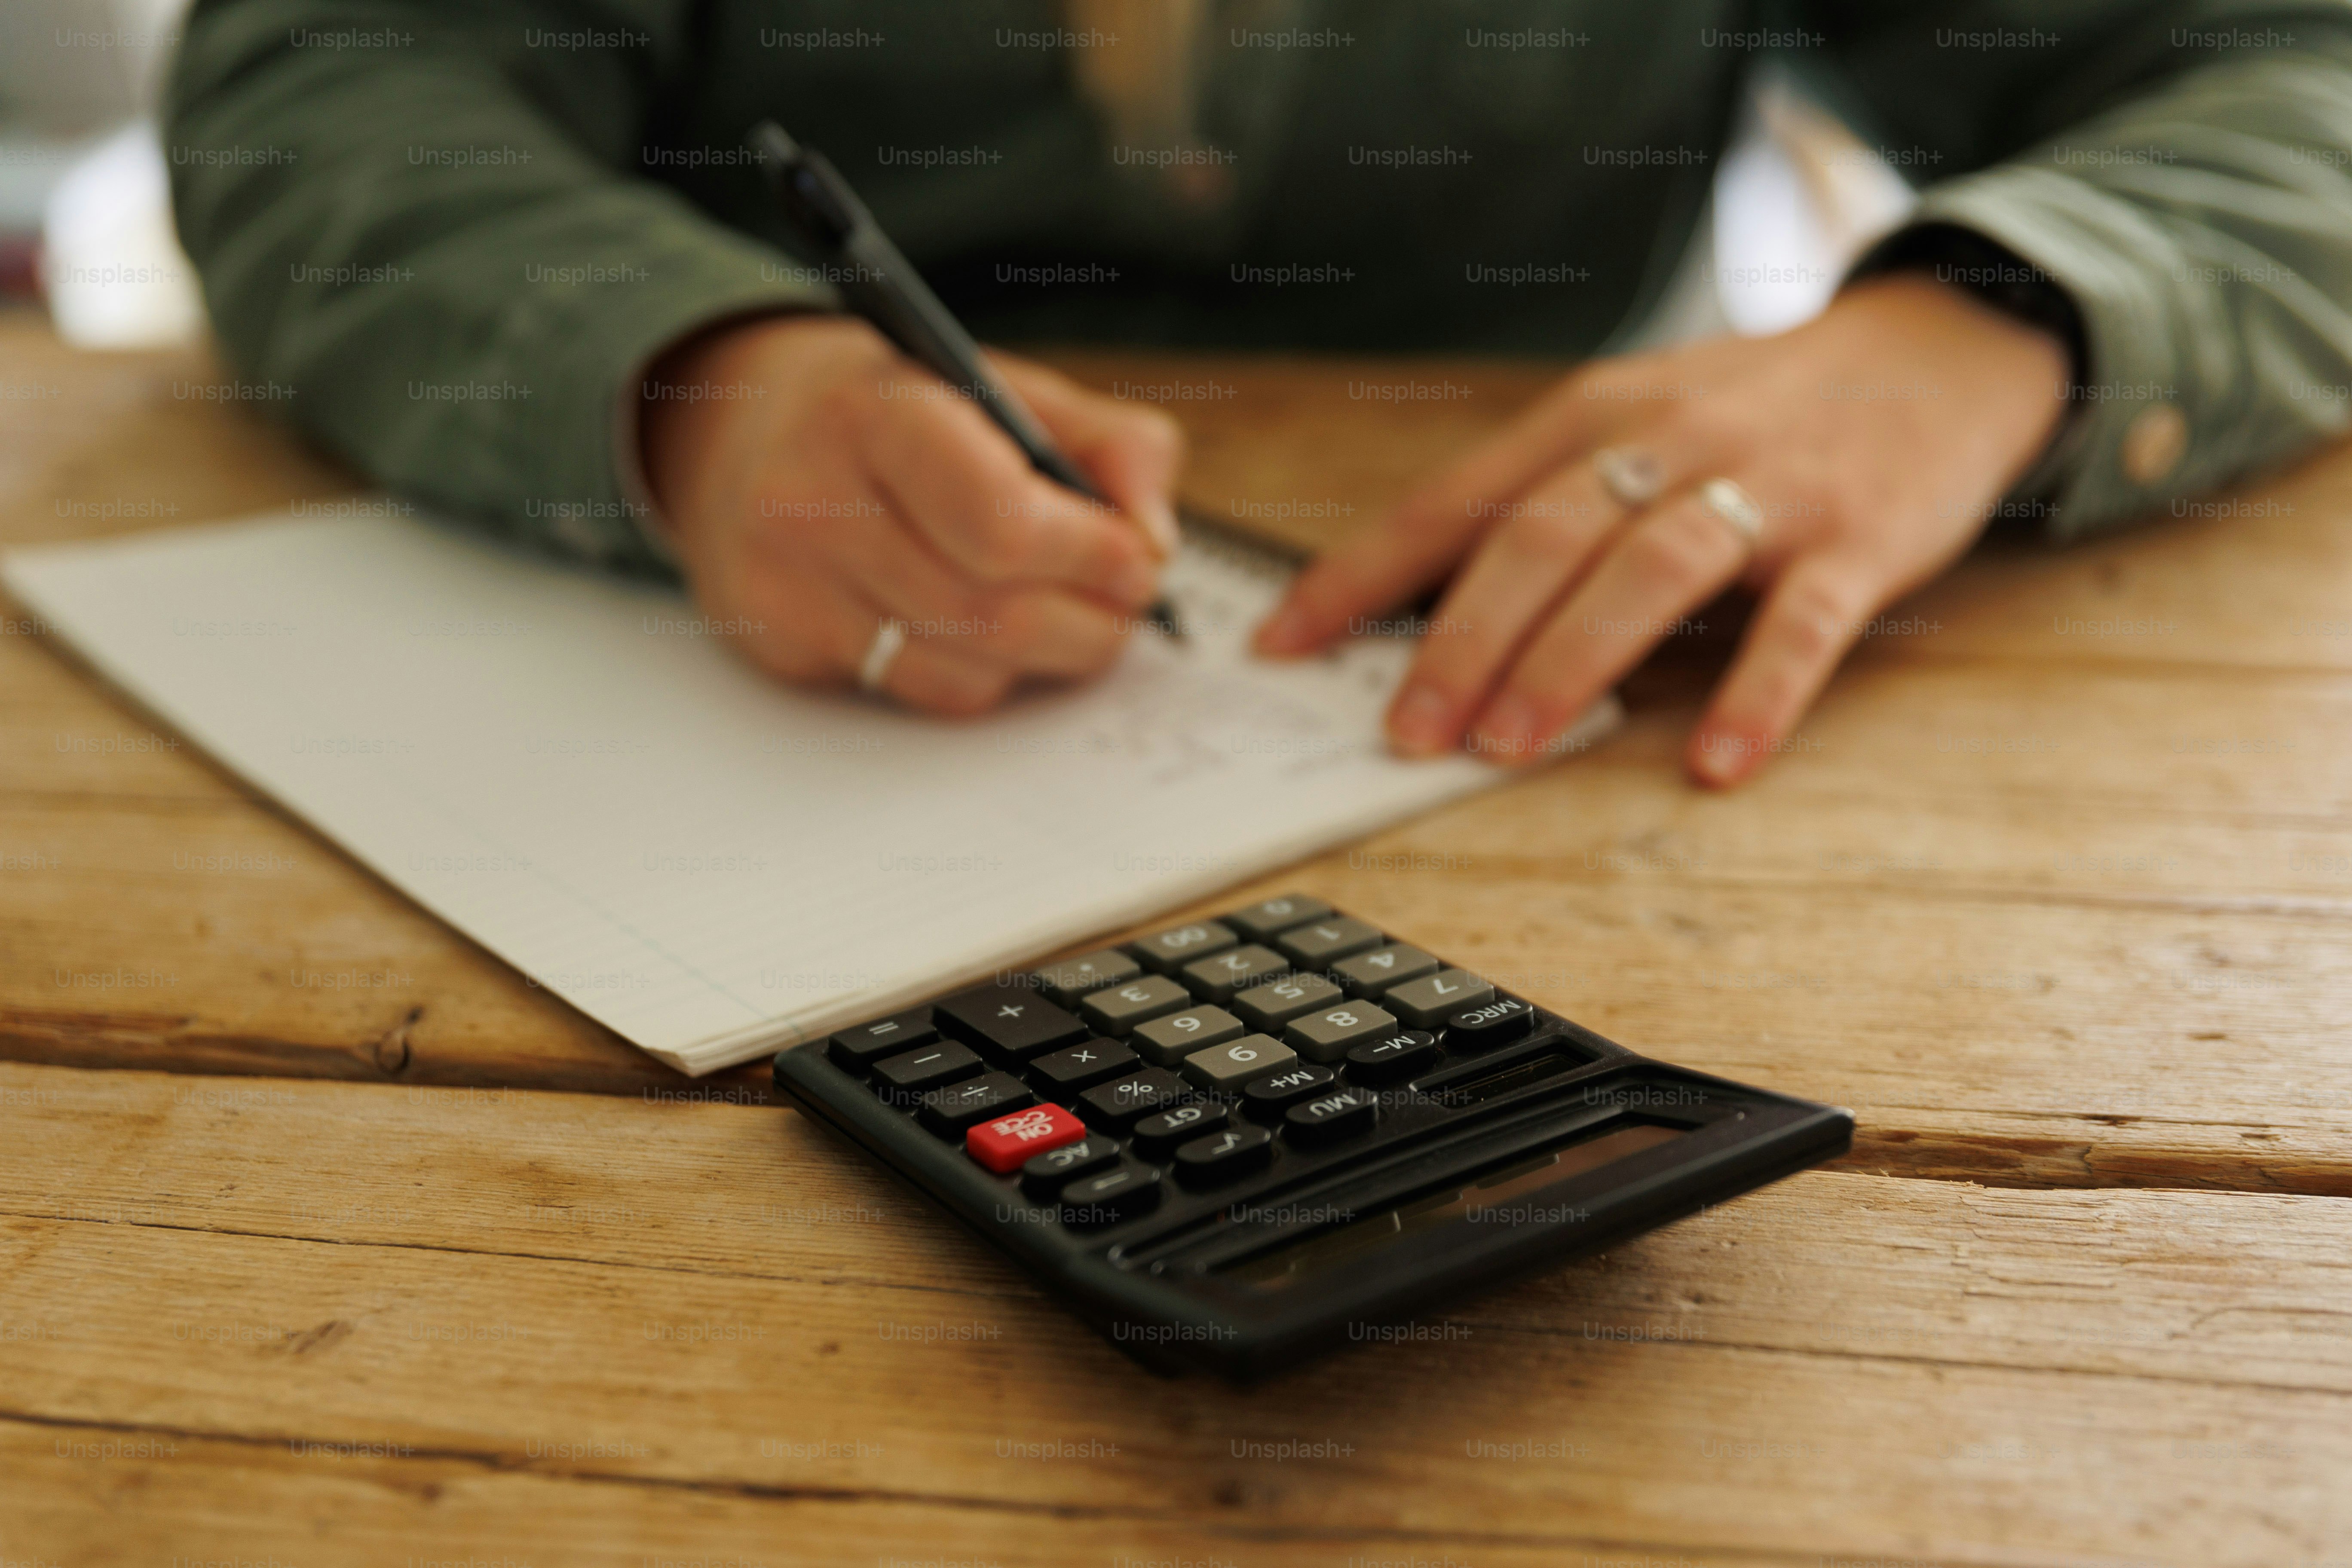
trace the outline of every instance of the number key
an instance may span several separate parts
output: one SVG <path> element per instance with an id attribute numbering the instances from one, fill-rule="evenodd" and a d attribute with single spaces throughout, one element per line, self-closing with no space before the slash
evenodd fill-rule
<path id="1" fill-rule="evenodd" d="M 1285 1040 L 1310 1060 L 1328 1063 L 1342 1059 L 1353 1046 L 1396 1032 L 1397 1019 L 1379 1005 L 1361 1002 L 1346 1004 L 1297 1019 L 1286 1027 Z"/>
<path id="2" fill-rule="evenodd" d="M 1276 939 L 1275 946 L 1303 966 L 1318 969 L 1383 944 L 1384 937 L 1377 928 L 1353 917 L 1338 917 L 1287 931 Z"/>
<path id="3" fill-rule="evenodd" d="M 1129 948 L 1148 967 L 1163 973 L 1171 973 L 1192 961 L 1236 944 L 1237 939 L 1233 930 L 1216 921 L 1199 921 L 1162 931 L 1130 943 Z"/>
<path id="4" fill-rule="evenodd" d="M 1493 1001 L 1495 994 L 1492 985 L 1467 971 L 1456 967 L 1400 986 L 1383 995 L 1383 1002 L 1415 1028 L 1429 1029 L 1442 1027 L 1449 1016 Z"/>
<path id="5" fill-rule="evenodd" d="M 1264 1034 L 1250 1034 L 1223 1046 L 1202 1050 L 1186 1058 L 1181 1070 L 1186 1078 L 1202 1089 L 1220 1089 L 1235 1088 L 1255 1078 L 1297 1062 L 1296 1052 Z"/>
<path id="6" fill-rule="evenodd" d="M 1239 994 L 1234 1000 L 1233 1010 L 1255 1028 L 1269 1033 L 1277 1032 L 1287 1020 L 1341 1000 L 1344 994 L 1337 985 L 1319 975 L 1296 975 L 1262 984 Z"/>
<path id="7" fill-rule="evenodd" d="M 1356 996 L 1374 1000 L 1390 987 L 1435 973 L 1441 965 L 1433 956 L 1409 945 L 1394 944 L 1335 963 L 1330 972 Z"/>
<path id="8" fill-rule="evenodd" d="M 1135 1050 L 1155 1065 L 1173 1068 L 1197 1050 L 1234 1039 L 1246 1031 L 1241 1020 L 1218 1006 L 1202 1006 L 1164 1016 L 1139 1026 L 1129 1038 Z"/>
<path id="9" fill-rule="evenodd" d="M 1223 915 L 1222 921 L 1248 936 L 1261 940 L 1300 924 L 1328 916 L 1333 912 L 1328 903 L 1296 893 L 1268 900 Z"/>
<path id="10" fill-rule="evenodd" d="M 1180 977 L 1198 994 L 1212 1002 L 1225 1004 L 1240 990 L 1287 973 L 1293 967 L 1289 961 L 1269 948 L 1253 943 L 1185 964 Z"/>
<path id="11" fill-rule="evenodd" d="M 1182 986 L 1166 976 L 1150 975 L 1133 983 L 1093 993 L 1080 1005 L 1080 1015 L 1098 1034 L 1125 1035 L 1138 1024 L 1191 1005 L 1194 998 Z"/>

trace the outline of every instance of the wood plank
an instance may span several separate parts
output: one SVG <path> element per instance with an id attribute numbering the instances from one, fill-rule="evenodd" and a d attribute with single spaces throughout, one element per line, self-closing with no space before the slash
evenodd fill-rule
<path id="1" fill-rule="evenodd" d="M 573 1095 L 413 1102 L 405 1090 L 320 1083 L 244 1085 L 260 1102 L 191 1101 L 184 1080 L 115 1074 L 70 1100 L 74 1072 L 10 1068 L 11 1118 L 38 1131 L 0 1158 L 3 1414 L 18 1420 L 218 1439 L 391 1443 L 497 1472 L 562 1471 L 665 1487 L 877 1497 L 1075 1516 L 1242 1521 L 1277 1538 L 1344 1531 L 1525 1545 L 2000 1563 L 2276 1563 L 2323 1556 L 2352 1517 L 2338 1479 L 2352 1459 L 2343 1200 L 2177 1193 L 2017 1193 L 1850 1174 L 1811 1173 L 1422 1326 L 1412 1342 L 1369 1343 L 1255 1391 L 1144 1375 L 919 1208 L 781 1239 L 722 1217 L 730 1205 L 887 1203 L 877 1173 L 823 1158 L 801 1121 L 769 1109 L 694 1105 L 651 1112 Z M 1248 1444 L 1335 1445 L 1277 1462 Z M 532 1452 L 548 1442 L 606 1445 L 584 1458 Z M 1067 1445 L 1055 1462 L 999 1443 Z M 29 1214 L 63 1196 L 79 1218 Z"/>
<path id="2" fill-rule="evenodd" d="M 1574 1519 L 1560 1518 L 1540 1545 L 1510 1542 L 1493 1530 L 1467 1535 L 1399 1532 L 1342 1524 L 1328 1528 L 1253 1527 L 1239 1494 L 1200 1514 L 1118 1513 L 1097 1509 L 1038 1510 L 992 1500 L 946 1504 L 791 1482 L 771 1487 L 656 1483 L 572 1471 L 553 1460 L 518 1468 L 436 1453 L 383 1458 L 294 1447 L 310 1439 L 239 1441 L 0 1418 L 0 1550 L 40 1563 L 207 1563 L 383 1568 L 387 1542 L 399 1541 L 405 1563 L 460 1563 L 486 1568 L 555 1563 L 625 1568 L 749 1568 L 874 1562 L 885 1568 L 1004 1568 L 1007 1564 L 1142 1568 L 1815 1568 L 1818 1556 L 1678 1551 L 1666 1560 L 1615 1542 L 1572 1535 Z M 142 1458 L 107 1457 L 141 1444 L 153 1451 Z"/>
<path id="3" fill-rule="evenodd" d="M 10 1112 L 12 1175 L 0 1169 L 0 1212 L 39 1218 L 533 1257 L 814 1285 L 846 1279 L 916 1290 L 936 1286 L 941 1248 L 959 1256 L 959 1289 L 995 1299 L 1035 1299 L 1032 1284 L 823 1127 L 779 1108 L 638 1101 L 500 1089 L 360 1088 L 289 1080 L 195 1082 L 168 1074 L 84 1072 L 0 1064 L 0 1108 Z M 2352 1390 L 2352 1343 L 2303 1342 L 2282 1357 L 2260 1317 L 2340 1291 L 2352 1276 L 2340 1229 L 2352 1216 L 2341 1199 L 2201 1194 L 2183 1207 L 2166 1193 L 2032 1193 L 1827 1173 L 1771 1188 L 1643 1240 L 1650 1277 L 1586 1264 L 1479 1309 L 1529 1331 L 1566 1320 L 1680 1324 L 1659 1336 L 1801 1352 L 1858 1343 L 1979 1363 L 2177 1376 L 2183 1345 L 2231 1361 L 2243 1379 Z M 2024 1294 L 1974 1273 L 1968 1239 L 1983 1234 L 2045 1251 L 2043 1282 L 2111 1318 L 2088 1342 L 2068 1324 L 2011 1310 Z M 1651 1282 L 1769 1254 L 1772 1270 L 1706 1299 L 1655 1296 Z M 2205 1320 L 2214 1283 L 2234 1278 L 2277 1299 L 2219 1333 Z M 2140 1256 L 2128 1247 L 2138 1228 L 2159 1223 L 2168 1237 L 2160 1255 Z M 1810 1299 L 1780 1299 L 1790 1278 L 1807 1280 Z M 1823 1282 L 1836 1282 L 1841 1305 L 1822 1314 Z M 1866 1235 L 1829 1216 L 1869 1214 Z M 401 1151 L 388 1163 L 363 1148 Z"/>

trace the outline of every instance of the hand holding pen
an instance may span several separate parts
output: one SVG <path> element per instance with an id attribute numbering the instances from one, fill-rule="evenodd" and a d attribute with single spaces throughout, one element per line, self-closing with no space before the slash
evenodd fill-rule
<path id="1" fill-rule="evenodd" d="M 1158 411 L 1119 404 L 1010 355 L 982 359 L 959 327 L 924 352 L 965 347 L 970 363 L 946 377 L 912 358 L 916 317 L 875 321 L 893 307 L 843 291 L 861 317 L 811 311 L 728 323 L 669 353 L 648 377 L 641 410 L 646 473 L 702 611 L 772 675 L 800 684 L 861 684 L 919 710 L 961 715 L 992 708 L 1025 678 L 1082 679 L 1107 668 L 1135 627 L 1151 622 L 1159 568 L 1177 539 L 1169 494 L 1181 458 L 1178 428 Z M 853 244 L 808 253 L 835 277 L 917 279 L 857 209 L 836 210 Z"/>

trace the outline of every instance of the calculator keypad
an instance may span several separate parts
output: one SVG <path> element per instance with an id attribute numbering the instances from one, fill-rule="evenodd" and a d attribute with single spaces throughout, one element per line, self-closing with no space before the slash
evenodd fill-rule
<path id="1" fill-rule="evenodd" d="M 1074 1230 L 1102 1228 L 1158 1208 L 1173 1181 L 1198 1194 L 1370 1138 L 1384 1124 L 1383 1100 L 1438 1068 L 1527 1036 L 1543 1015 L 1483 979 L 1314 900 L 1292 894 L 1009 977 L 831 1037 L 826 1057 L 937 1137 L 960 1141 L 975 1166 L 1012 1182 Z"/>

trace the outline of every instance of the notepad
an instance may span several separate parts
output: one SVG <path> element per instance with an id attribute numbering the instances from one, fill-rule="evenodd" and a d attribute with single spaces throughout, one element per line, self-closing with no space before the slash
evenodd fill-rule
<path id="1" fill-rule="evenodd" d="M 665 1062 L 698 1075 L 796 1043 L 1197 897 L 1499 781 L 1500 772 L 1466 757 L 1408 763 L 1386 753 L 1379 717 L 1412 650 L 1397 636 L 1357 637 L 1327 658 L 1276 664 L 1248 656 L 1247 634 L 1278 595 L 1288 565 L 1241 541 L 1192 529 L 1164 580 L 1189 634 L 1181 643 L 1143 632 L 1102 680 L 1030 695 L 978 721 L 931 721 L 856 696 L 789 689 L 757 673 L 677 592 L 523 554 L 430 518 L 280 515 L 108 542 L 11 551 L 0 577 L 118 687 L 411 897 L 548 989 Z M 1613 721 L 1607 703 L 1580 725 L 1570 749 Z"/>

